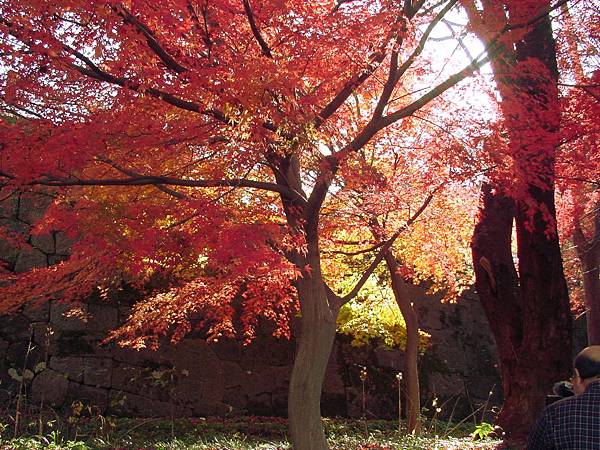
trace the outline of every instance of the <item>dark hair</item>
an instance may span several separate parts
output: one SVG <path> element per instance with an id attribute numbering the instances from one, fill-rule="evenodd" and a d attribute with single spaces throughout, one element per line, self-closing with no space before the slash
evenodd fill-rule
<path id="1" fill-rule="evenodd" d="M 583 352 L 578 354 L 574 361 L 574 367 L 578 370 L 580 378 L 585 379 L 592 378 L 596 376 L 600 376 L 600 359 L 593 357 L 597 355 L 591 355 L 587 352 Z"/>

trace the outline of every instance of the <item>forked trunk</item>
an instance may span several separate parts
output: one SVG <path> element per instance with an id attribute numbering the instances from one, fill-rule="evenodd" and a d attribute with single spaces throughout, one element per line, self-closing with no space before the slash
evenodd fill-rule
<path id="1" fill-rule="evenodd" d="M 418 433 L 420 426 L 419 418 L 421 407 L 418 368 L 418 360 L 419 326 L 417 313 L 411 301 L 406 284 L 398 272 L 399 264 L 389 250 L 385 255 L 385 259 L 392 281 L 392 288 L 395 299 L 400 309 L 406 325 L 406 331 L 407 335 L 404 359 L 404 377 L 406 389 L 405 412 L 408 433 Z"/>
<path id="2" fill-rule="evenodd" d="M 483 187 L 483 204 L 472 242 L 477 291 L 493 332 L 498 351 L 505 400 L 497 423 L 517 441 L 525 437 L 544 405 L 545 397 L 550 391 L 553 383 L 569 376 L 571 360 L 571 322 L 567 289 L 562 270 L 562 263 L 556 234 L 550 237 L 546 233 L 548 225 L 538 216 L 533 230 L 525 216 L 517 212 L 513 201 L 500 193 L 494 193 L 489 184 Z M 516 215 L 519 264 L 519 273 L 515 270 L 511 252 L 512 222 Z M 553 206 L 550 192 L 537 191 L 536 199 L 553 214 Z"/>
<path id="3" fill-rule="evenodd" d="M 569 376 L 571 361 L 571 322 L 568 293 L 564 276 L 555 220 L 554 189 L 554 160 L 558 143 L 559 108 L 557 83 L 558 73 L 554 38 L 549 17 L 541 13 L 551 2 L 541 1 L 536 4 L 540 17 L 514 45 L 505 47 L 503 55 L 492 62 L 495 80 L 502 98 L 500 105 L 505 120 L 517 176 L 515 185 L 525 198 L 514 201 L 503 194 L 501 186 L 483 185 L 483 204 L 472 242 L 473 260 L 476 276 L 476 288 L 496 341 L 505 400 L 497 421 L 515 441 L 524 438 L 544 405 L 546 394 L 550 392 L 553 383 Z M 483 2 L 483 13 L 502 21 L 509 19 L 514 23 L 523 23 L 536 14 L 524 2 Z M 518 253 L 518 274 L 515 268 L 511 251 L 511 241 L 513 218 L 516 225 Z"/>
<path id="4" fill-rule="evenodd" d="M 321 419 L 320 401 L 323 382 L 326 369 L 331 352 L 335 335 L 337 310 L 329 305 L 323 281 L 317 273 L 298 282 L 298 292 L 301 304 L 301 334 L 298 339 L 297 349 L 289 389 L 288 408 L 290 439 L 294 450 L 323 450 L 328 448 Z"/>

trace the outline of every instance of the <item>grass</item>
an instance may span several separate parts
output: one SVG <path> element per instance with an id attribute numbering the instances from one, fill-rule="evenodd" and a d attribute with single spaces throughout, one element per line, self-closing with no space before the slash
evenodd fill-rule
<path id="1" fill-rule="evenodd" d="M 291 448 L 287 438 L 287 425 L 285 419 L 275 418 L 248 417 L 227 419 L 178 419 L 173 422 L 167 419 L 141 419 L 109 418 L 99 416 L 90 418 L 77 417 L 77 421 L 69 420 L 59 427 L 56 420 L 47 424 L 48 431 L 41 435 L 23 433 L 16 438 L 8 437 L 11 426 L 5 425 L 0 436 L 0 450 L 35 450 L 39 449 L 62 450 L 106 450 L 110 449 L 127 450 L 213 450 L 219 449 L 238 450 L 260 449 L 270 450 Z M 474 441 L 469 434 L 474 430 L 463 427 L 454 428 L 442 422 L 429 426 L 421 436 L 413 436 L 397 433 L 397 424 L 387 421 L 332 419 L 323 419 L 331 449 L 366 450 L 401 449 L 412 450 L 428 449 L 447 450 L 487 450 L 498 448 L 499 441 L 488 439 Z M 433 429 L 438 430 L 452 430 L 453 437 L 443 434 L 433 435 Z M 40 424 L 33 422 L 31 428 L 37 428 Z"/>

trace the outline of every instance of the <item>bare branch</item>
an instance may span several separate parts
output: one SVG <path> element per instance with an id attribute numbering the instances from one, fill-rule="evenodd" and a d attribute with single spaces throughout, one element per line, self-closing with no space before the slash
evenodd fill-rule
<path id="1" fill-rule="evenodd" d="M 595 99 L 600 102 L 600 95 L 594 92 L 592 89 L 598 89 L 600 86 L 600 84 L 574 84 L 558 83 L 558 85 L 568 87 L 570 87 L 583 90 L 585 93 L 591 96 Z"/>
<path id="2" fill-rule="evenodd" d="M 487 55 L 480 59 L 471 61 L 465 68 L 449 77 L 443 82 L 432 89 L 417 100 L 397 111 L 382 118 L 380 125 L 381 129 L 401 119 L 409 116 L 452 87 L 473 73 L 480 68 L 494 56 L 488 48 Z"/>
<path id="3" fill-rule="evenodd" d="M 171 105 L 181 109 L 211 117 L 223 123 L 230 125 L 234 124 L 235 120 L 226 116 L 223 112 L 216 109 L 202 109 L 199 103 L 186 100 L 164 91 L 154 88 L 149 88 L 143 87 L 140 83 L 134 82 L 122 77 L 117 77 L 101 69 L 92 62 L 86 57 L 72 48 L 65 46 L 65 49 L 86 64 L 89 68 L 84 67 L 77 64 L 71 64 L 71 67 L 80 73 L 94 79 L 123 87 L 143 94 L 147 94 L 162 100 Z M 262 127 L 270 131 L 276 132 L 278 128 L 275 124 L 269 121 L 262 122 Z M 289 135 L 282 133 L 284 137 Z"/>
<path id="4" fill-rule="evenodd" d="M 458 1 L 459 0 L 450 0 L 445 6 L 435 17 L 430 23 L 423 34 L 418 44 L 406 61 L 398 68 L 396 75 L 395 82 L 397 82 L 412 64 L 417 57 L 421 54 L 431 33 L 435 27 Z"/>
<path id="5" fill-rule="evenodd" d="M 332 13 L 334 13 L 339 10 L 339 9 L 343 4 L 348 3 L 355 1 L 356 0 L 337 0 L 337 2 L 333 9 L 332 8 Z"/>
<path id="6" fill-rule="evenodd" d="M 382 128 L 391 124 L 400 119 L 408 116 L 424 106 L 432 100 L 480 68 L 486 63 L 495 57 L 500 52 L 499 39 L 505 34 L 511 31 L 531 26 L 568 1 L 569 0 L 560 0 L 554 5 L 544 9 L 540 14 L 525 22 L 513 25 L 507 24 L 488 42 L 482 53 L 475 58 L 462 70 L 456 73 L 414 102 L 395 112 L 384 117 L 380 124 Z M 402 69 L 398 69 L 400 74 Z"/>

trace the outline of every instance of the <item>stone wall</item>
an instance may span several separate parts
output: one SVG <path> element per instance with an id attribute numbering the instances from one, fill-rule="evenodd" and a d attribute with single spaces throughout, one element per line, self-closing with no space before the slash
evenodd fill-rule
<path id="1" fill-rule="evenodd" d="M 12 246 L 6 241 L 0 239 L 0 261 L 10 270 L 16 272 L 23 272 L 35 267 L 45 267 L 63 260 L 68 256 L 71 242 L 62 232 L 56 232 L 40 235 L 32 234 L 32 225 L 41 218 L 52 199 L 51 194 L 44 194 L 15 191 L 10 195 L 0 198 L 0 226 L 12 233 L 15 238 L 24 244 L 20 247 Z"/>
<path id="2" fill-rule="evenodd" d="M 176 346 L 166 345 L 155 351 L 123 349 L 101 343 L 109 330 L 117 326 L 127 316 L 134 293 L 125 291 L 109 302 L 93 298 L 79 306 L 87 320 L 64 315 L 73 306 L 54 301 L 36 308 L 26 307 L 18 314 L 0 317 L 0 401 L 11 403 L 22 384 L 30 402 L 59 410 L 68 409 L 73 401 L 82 400 L 104 414 L 144 416 L 191 415 L 286 415 L 286 399 L 296 341 L 277 340 L 264 331 L 247 347 L 235 339 L 221 339 L 210 344 L 200 337 L 189 337 Z M 421 316 L 422 328 L 431 334 L 431 345 L 421 359 L 422 394 L 423 405 L 431 410 L 431 400 L 438 397 L 438 405 L 443 405 L 439 417 L 464 417 L 486 402 L 490 390 L 495 389 L 490 405 L 498 402 L 499 387 L 490 332 L 476 297 L 467 294 L 458 304 L 441 304 L 438 298 L 425 295 L 423 289 L 415 287 L 413 294 Z M 325 379 L 322 403 L 323 415 L 359 417 L 363 415 L 363 385 L 359 375 L 362 366 L 367 368 L 368 377 L 364 384 L 367 417 L 397 417 L 398 388 L 395 376 L 402 367 L 402 352 L 375 345 L 361 348 L 350 347 L 348 338 L 337 338 Z M 35 237 L 31 235 L 31 225 L 49 201 L 50 197 L 22 193 L 0 200 L 0 224 L 20 233 L 27 245 L 19 250 L 0 241 L 0 257 L 10 269 L 18 272 L 51 264 L 68 256 L 68 242 L 60 232 Z"/>
<path id="3" fill-rule="evenodd" d="M 176 345 L 164 345 L 156 351 L 125 349 L 101 344 L 108 330 L 116 326 L 127 312 L 128 307 L 93 300 L 81 306 L 88 317 L 87 322 L 64 315 L 70 305 L 53 302 L 35 309 L 27 308 L 20 314 L 0 317 L 0 378 L 5 402 L 14 397 L 20 383 L 18 377 L 28 370 L 26 384 L 30 401 L 58 408 L 68 408 L 75 399 L 97 406 L 102 413 L 142 416 L 170 415 L 172 408 L 176 415 L 285 415 L 287 389 L 294 356 L 295 340 L 279 340 L 261 333 L 254 342 L 245 346 L 239 341 L 224 338 L 211 343 L 193 336 Z M 424 407 L 435 397 L 439 398 L 438 405 L 448 400 L 442 415 L 450 414 L 452 407 L 456 417 L 464 416 L 485 401 L 491 388 L 498 385 L 491 345 L 482 323 L 474 320 L 475 299 L 467 299 L 456 305 L 441 305 L 436 298 L 421 297 L 418 301 L 422 312 L 423 328 L 432 334 L 432 344 L 421 359 L 421 373 Z M 362 417 L 362 383 L 359 377 L 361 365 L 367 368 L 368 376 L 365 383 L 367 416 L 395 418 L 397 411 L 397 387 L 395 376 L 402 367 L 402 352 L 381 346 L 351 347 L 348 338 L 338 337 L 327 372 L 323 396 L 323 414 L 331 416 Z"/>

